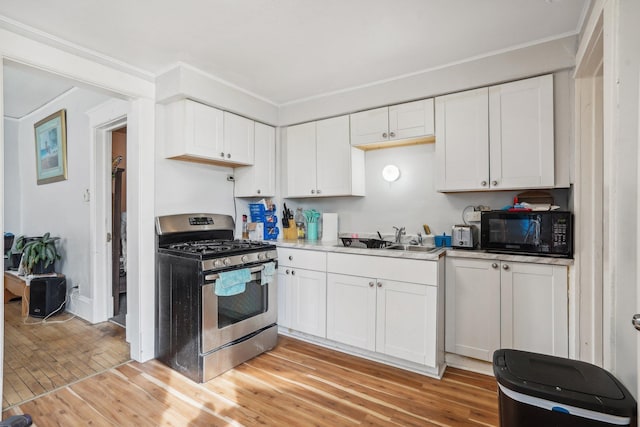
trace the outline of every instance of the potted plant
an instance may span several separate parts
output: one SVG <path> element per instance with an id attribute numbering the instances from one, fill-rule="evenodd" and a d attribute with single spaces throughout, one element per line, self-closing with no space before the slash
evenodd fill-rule
<path id="1" fill-rule="evenodd" d="M 54 271 L 54 265 L 55 261 L 61 259 L 56 247 L 55 242 L 60 237 L 52 237 L 48 232 L 40 237 L 30 237 L 20 236 L 16 241 L 15 247 L 17 252 L 22 252 L 24 269 L 27 274 L 46 274 Z"/>

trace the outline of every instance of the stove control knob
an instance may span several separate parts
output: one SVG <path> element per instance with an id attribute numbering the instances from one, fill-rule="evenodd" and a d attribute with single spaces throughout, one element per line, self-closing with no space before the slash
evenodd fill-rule
<path id="1" fill-rule="evenodd" d="M 260 261 L 265 259 L 265 254 L 263 253 L 258 253 L 257 257 Z"/>
<path id="2" fill-rule="evenodd" d="M 248 257 L 245 255 L 244 254 L 241 258 L 241 262 L 243 263 L 247 263 L 248 261 Z"/>
<path id="3" fill-rule="evenodd" d="M 220 259 L 216 259 L 215 261 L 214 259 L 214 267 L 220 267 L 222 263 Z"/>
<path id="4" fill-rule="evenodd" d="M 223 262 L 225 266 L 229 266 L 231 264 L 231 260 L 229 258 L 225 258 L 223 261 Z"/>

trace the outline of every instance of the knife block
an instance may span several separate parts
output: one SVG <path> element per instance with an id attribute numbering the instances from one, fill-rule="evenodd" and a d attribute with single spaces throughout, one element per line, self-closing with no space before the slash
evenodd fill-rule
<path id="1" fill-rule="evenodd" d="M 290 222 L 290 226 L 286 228 L 283 228 L 284 238 L 286 240 L 296 240 L 297 238 L 297 226 L 296 228 L 295 223 L 292 219 Z"/>

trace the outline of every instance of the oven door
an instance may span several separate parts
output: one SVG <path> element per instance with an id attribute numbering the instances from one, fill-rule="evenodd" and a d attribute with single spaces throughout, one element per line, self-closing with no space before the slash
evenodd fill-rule
<path id="1" fill-rule="evenodd" d="M 202 346 L 201 350 L 203 354 L 240 339 L 265 327 L 276 323 L 277 317 L 277 273 L 273 277 L 272 282 L 261 286 L 263 263 L 249 267 L 251 271 L 251 281 L 246 284 L 245 292 L 231 296 L 219 296 L 215 294 L 215 279 L 219 276 L 214 273 L 205 276 L 205 282 L 202 288 Z"/>

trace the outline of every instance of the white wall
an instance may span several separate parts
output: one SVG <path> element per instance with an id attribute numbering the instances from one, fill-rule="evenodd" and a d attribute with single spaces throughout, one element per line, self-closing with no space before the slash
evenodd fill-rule
<path id="1" fill-rule="evenodd" d="M 461 212 L 468 205 L 483 205 L 498 209 L 511 203 L 518 191 L 480 192 L 470 193 L 439 193 L 435 191 L 434 179 L 435 143 L 369 151 L 365 153 L 366 175 L 366 197 L 351 197 L 304 199 L 284 199 L 289 208 L 302 207 L 306 209 L 314 208 L 322 212 L 337 212 L 339 216 L 339 233 L 372 233 L 379 231 L 385 236 L 393 233 L 393 226 L 406 227 L 407 234 L 415 234 L 423 229 L 422 224 L 428 224 L 434 234 L 451 234 L 451 226 L 462 223 Z M 383 167 L 388 164 L 394 164 L 399 167 L 401 174 L 399 179 L 392 183 L 384 181 L 381 174 Z M 567 208 L 567 190 L 553 190 L 556 202 Z"/>
<path id="2" fill-rule="evenodd" d="M 85 112 L 109 98 L 105 95 L 81 89 L 74 89 L 43 108 L 20 120 L 16 143 L 19 145 L 17 158 L 6 158 L 5 164 L 10 167 L 12 162 L 19 163 L 19 179 L 10 179 L 6 184 L 19 186 L 19 197 L 20 201 L 5 199 L 5 211 L 8 216 L 20 219 L 14 234 L 41 235 L 46 232 L 61 238 L 58 243 L 63 259 L 57 263 L 57 270 L 67 276 L 67 289 L 78 286 L 81 295 L 90 296 L 89 275 L 89 203 L 83 200 L 84 190 L 89 187 L 89 122 Z M 68 180 L 37 186 L 35 159 L 34 123 L 63 108 L 67 110 L 67 146 Z M 17 153 L 7 150 L 4 155 L 14 155 Z"/>
<path id="3" fill-rule="evenodd" d="M 4 192 L 5 207 L 4 218 L 4 228 L 5 232 L 10 232 L 17 236 L 17 231 L 21 229 L 20 216 L 20 206 L 21 202 L 20 195 L 20 164 L 18 160 L 19 156 L 19 140 L 18 136 L 19 128 L 19 122 L 14 119 L 8 119 L 4 118 L 4 181 L 5 185 Z"/>

